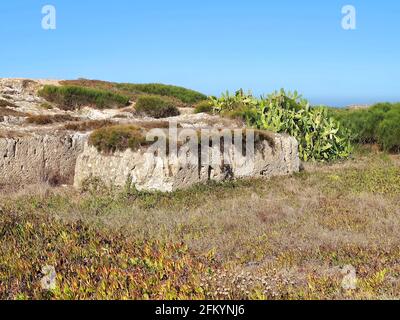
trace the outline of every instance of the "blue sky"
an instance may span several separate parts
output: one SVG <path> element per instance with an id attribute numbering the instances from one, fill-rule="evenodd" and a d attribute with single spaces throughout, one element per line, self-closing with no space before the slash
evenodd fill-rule
<path id="1" fill-rule="evenodd" d="M 310 0 L 150 0 L 143 1 L 129 0 L 97 1 L 57 0 L 39 1 L 13 0 L 0 3 L 0 77 L 23 77 L 69 79 L 81 77 L 122 82 L 157 82 L 180 85 L 214 95 L 226 90 L 234 91 L 239 88 L 251 89 L 256 94 L 267 93 L 279 88 L 296 89 L 313 102 L 340 106 L 355 103 L 371 103 L 379 101 L 400 101 L 400 2 L 396 0 L 369 1 L 365 0 L 322 1 Z M 341 8 L 348 3 L 356 7 L 357 13 L 357 30 L 346 31 L 341 28 Z M 41 28 L 41 8 L 47 4 L 55 5 L 57 12 L 57 30 L 46 31 Z"/>

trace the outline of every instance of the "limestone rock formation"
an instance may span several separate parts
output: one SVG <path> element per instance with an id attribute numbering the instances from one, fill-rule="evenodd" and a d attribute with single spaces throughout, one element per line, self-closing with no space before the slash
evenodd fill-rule
<path id="1" fill-rule="evenodd" d="M 256 146 L 253 157 L 242 156 L 233 144 L 227 152 L 227 158 L 223 157 L 219 147 L 212 147 L 209 151 L 210 158 L 217 154 L 220 161 L 208 162 L 212 164 L 202 164 L 198 154 L 193 154 L 188 142 L 180 147 L 177 156 L 156 156 L 145 149 L 136 151 L 128 150 L 121 152 L 117 152 L 111 155 L 103 154 L 94 147 L 86 143 L 82 154 L 78 155 L 74 183 L 75 187 L 80 188 L 86 179 L 97 178 L 109 186 L 126 186 L 127 183 L 132 184 L 137 190 L 169 192 L 189 187 L 193 185 L 210 181 L 222 181 L 230 179 L 257 177 L 268 177 L 292 174 L 299 171 L 300 163 L 298 153 L 298 143 L 294 138 L 286 135 L 273 134 L 274 142 L 272 147 L 268 141 L 262 141 Z"/>
<path id="2" fill-rule="evenodd" d="M 34 135 L 0 139 L 0 184 L 12 184 L 17 186 L 21 185 L 36 184 L 41 182 L 45 182 L 57 184 L 72 184 L 74 177 L 75 165 L 77 157 L 83 150 L 85 137 L 79 134 L 63 135 Z"/>
<path id="3" fill-rule="evenodd" d="M 168 192 L 211 180 L 218 181 L 251 177 L 267 177 L 290 174 L 299 171 L 298 145 L 295 139 L 284 135 L 273 134 L 273 141 L 263 141 L 258 145 L 252 158 L 240 157 L 234 146 L 226 146 L 227 157 L 223 158 L 218 154 L 220 147 L 216 146 L 209 149 L 209 157 L 220 159 L 211 163 L 193 152 L 188 142 L 180 145 L 178 154 L 174 156 L 155 156 L 145 148 L 135 151 L 129 150 L 108 155 L 103 154 L 87 144 L 91 129 L 78 131 L 81 123 L 107 120 L 109 125 L 116 124 L 155 127 L 161 120 L 138 115 L 133 112 L 134 102 L 128 108 L 116 109 L 95 109 L 88 105 L 76 110 L 62 110 L 56 104 L 50 103 L 38 95 L 38 90 L 49 84 L 59 86 L 61 82 L 54 80 L 0 79 L 0 188 L 5 185 L 20 186 L 45 182 L 56 185 L 65 184 L 74 184 L 78 189 L 87 178 L 96 177 L 111 186 L 125 186 L 127 181 L 139 190 L 159 191 Z M 165 119 L 165 121 L 174 122 L 183 130 L 224 129 L 244 129 L 244 122 L 203 113 L 193 114 L 193 108 L 181 109 L 181 116 Z M 56 116 L 64 116 L 72 121 L 76 126 L 62 122 L 30 122 L 27 118 L 37 117 L 47 119 Z"/>

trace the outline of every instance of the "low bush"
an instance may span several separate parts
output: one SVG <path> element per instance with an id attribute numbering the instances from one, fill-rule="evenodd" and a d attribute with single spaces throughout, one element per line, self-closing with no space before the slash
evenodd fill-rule
<path id="1" fill-rule="evenodd" d="M 115 91 L 115 84 L 116 83 L 99 80 L 93 80 L 81 78 L 74 80 L 66 80 L 60 81 L 60 84 L 64 86 L 75 86 L 84 87 L 103 90 L 110 91 Z"/>
<path id="2" fill-rule="evenodd" d="M 400 144 L 400 137 L 399 133 L 400 127 L 400 104 L 380 103 L 369 108 L 356 110 L 342 109 L 330 109 L 330 114 L 344 126 L 351 131 L 351 139 L 353 143 L 370 144 L 377 143 L 384 151 L 397 151 Z"/>
<path id="3" fill-rule="evenodd" d="M 194 112 L 197 113 L 205 113 L 212 114 L 213 112 L 213 107 L 212 103 L 208 100 L 204 100 L 196 104 L 195 107 Z"/>
<path id="4" fill-rule="evenodd" d="M 351 131 L 351 138 L 352 142 L 357 143 L 376 143 L 376 131 L 379 124 L 383 119 L 383 112 L 377 112 L 370 110 L 363 110 L 341 110 L 329 111 L 330 114 L 345 127 Z"/>
<path id="5" fill-rule="evenodd" d="M 215 111 L 223 115 L 236 116 L 240 116 L 246 121 L 249 126 L 280 133 L 286 133 L 296 138 L 299 143 L 299 151 L 301 159 L 305 161 L 311 160 L 316 161 L 330 161 L 345 158 L 349 156 L 352 149 L 348 132 L 340 126 L 338 122 L 328 115 L 327 109 L 322 107 L 316 108 L 312 108 L 307 101 L 300 96 L 296 92 L 292 94 L 284 91 L 276 92 L 266 97 L 262 97 L 258 99 L 249 94 L 244 93 L 240 90 L 234 95 L 225 94 L 220 98 L 211 98 L 213 105 Z"/>
<path id="6" fill-rule="evenodd" d="M 171 99 L 177 107 L 191 107 L 196 103 L 206 99 L 206 96 L 198 92 L 181 87 L 161 84 L 142 84 L 120 83 L 109 82 L 105 81 L 82 79 L 76 80 L 68 80 L 59 82 L 63 85 L 84 87 L 104 90 L 130 97 L 131 101 L 136 101 L 140 96 L 147 95 L 153 95 L 167 97 Z"/>
<path id="7" fill-rule="evenodd" d="M 387 113 L 384 120 L 380 122 L 377 131 L 377 138 L 378 142 L 383 149 L 387 151 L 394 152 L 400 152 L 400 111 L 393 109 Z"/>
<path id="8" fill-rule="evenodd" d="M 128 149 L 137 150 L 141 146 L 147 145 L 152 142 L 147 142 L 142 129 L 136 126 L 130 125 L 116 125 L 114 126 L 104 127 L 96 130 L 90 135 L 89 140 L 89 144 L 96 147 L 99 152 L 109 153 L 113 153 L 117 151 L 124 151 Z"/>
<path id="9" fill-rule="evenodd" d="M 127 106 L 129 103 L 129 97 L 104 90 L 75 86 L 50 86 L 48 85 L 39 91 L 39 95 L 47 100 L 56 104 L 62 109 L 67 110 L 73 110 L 78 109 L 84 106 L 89 106 L 101 109 L 110 108 L 121 108 Z"/>
<path id="10" fill-rule="evenodd" d="M 135 107 L 136 113 L 144 115 L 155 118 L 165 118 L 169 117 L 178 116 L 180 113 L 177 107 L 170 101 L 161 97 L 153 96 L 143 96 L 138 99 Z"/>
<path id="11" fill-rule="evenodd" d="M 129 91 L 135 93 L 144 93 L 154 95 L 158 95 L 172 97 L 176 98 L 185 103 L 190 104 L 194 104 L 208 98 L 205 95 L 200 93 L 193 90 L 187 89 L 182 87 L 162 84 L 135 84 L 123 83 L 121 84 L 116 84 L 116 87 L 122 90 Z"/>

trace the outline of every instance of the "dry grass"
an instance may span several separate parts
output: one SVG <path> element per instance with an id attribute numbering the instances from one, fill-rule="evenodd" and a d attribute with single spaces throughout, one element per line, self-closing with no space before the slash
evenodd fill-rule
<path id="1" fill-rule="evenodd" d="M 6 129 L 8 130 L 0 129 L 0 138 L 13 138 L 22 137 L 28 134 L 28 133 L 20 131 L 12 130 Z"/>
<path id="2" fill-rule="evenodd" d="M 178 87 L 159 84 L 140 84 L 118 83 L 109 82 L 97 80 L 80 79 L 76 80 L 68 80 L 59 82 L 61 85 L 70 86 L 76 86 L 97 89 L 105 90 L 130 97 L 131 101 L 136 101 L 143 96 L 151 96 L 155 98 L 162 98 L 179 108 L 190 107 L 199 99 L 205 99 L 206 97 L 201 94 L 188 89 Z"/>
<path id="3" fill-rule="evenodd" d="M 184 242 L 195 255 L 205 256 L 223 266 L 203 279 L 202 288 L 208 298 L 261 299 L 373 299 L 400 298 L 400 187 L 400 174 L 399 157 L 372 153 L 347 162 L 312 171 L 306 171 L 291 177 L 213 184 L 171 194 L 139 193 L 133 190 L 118 191 L 105 189 L 98 185 L 81 194 L 71 190 L 54 190 L 41 195 L 2 196 L 1 202 L 5 208 L 23 213 L 34 212 L 71 222 L 82 220 L 91 225 L 133 236 L 140 241 L 144 239 L 165 242 Z M 341 282 L 343 278 L 342 270 L 345 265 L 353 265 L 357 272 L 358 282 L 356 290 L 348 291 L 342 289 Z"/>
<path id="4" fill-rule="evenodd" d="M 91 120 L 87 121 L 70 123 L 67 124 L 63 127 L 67 130 L 85 132 L 94 130 L 99 129 L 105 127 L 114 125 L 115 123 L 109 120 Z"/>
<path id="5" fill-rule="evenodd" d="M 28 124 L 45 125 L 57 123 L 71 122 L 78 121 L 79 119 L 70 115 L 64 114 L 59 114 L 55 115 L 32 115 L 28 117 L 26 121 Z"/>
<path id="6" fill-rule="evenodd" d="M 138 121 L 134 123 L 135 125 L 147 130 L 156 129 L 167 129 L 170 127 L 170 123 L 167 121 Z M 182 128 L 182 127 L 178 122 L 177 127 L 178 128 Z"/>
<path id="7" fill-rule="evenodd" d="M 64 110 L 76 110 L 85 106 L 89 106 L 100 109 L 121 108 L 128 106 L 130 100 L 128 96 L 121 95 L 108 90 L 99 89 L 77 86 L 58 86 L 46 85 L 38 91 L 38 95 L 44 98 L 49 102 L 56 104 L 60 108 Z"/>
<path id="8" fill-rule="evenodd" d="M 13 103 L 7 100 L 1 99 L 0 100 L 0 108 L 12 107 L 13 108 L 18 108 L 18 106 Z"/>
<path id="9" fill-rule="evenodd" d="M 6 116 L 19 117 L 26 117 L 29 115 L 25 113 L 5 107 L 0 106 L 0 120 L 2 121 Z"/>

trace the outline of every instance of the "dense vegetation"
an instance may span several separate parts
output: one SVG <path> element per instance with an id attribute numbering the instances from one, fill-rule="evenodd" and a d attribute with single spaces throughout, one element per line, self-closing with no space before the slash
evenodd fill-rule
<path id="1" fill-rule="evenodd" d="M 67 110 L 73 110 L 78 109 L 83 106 L 92 106 L 100 109 L 109 108 L 119 108 L 129 105 L 129 97 L 119 94 L 104 90 L 83 87 L 75 86 L 53 86 L 47 85 L 39 91 L 39 95 L 47 100 L 56 104 L 62 109 Z"/>
<path id="2" fill-rule="evenodd" d="M 164 96 L 173 97 L 178 99 L 185 103 L 194 104 L 207 98 L 207 96 L 195 91 L 181 87 L 169 85 L 159 84 L 136 84 L 122 83 L 115 86 L 118 88 L 127 91 L 139 92 L 148 94 Z"/>
<path id="3" fill-rule="evenodd" d="M 11 109 L 7 107 L 1 107 L 0 105 L 0 122 L 3 121 L 4 121 L 4 117 L 10 117 L 8 116 L 17 117 L 26 117 L 29 115 L 26 113 L 22 112 L 12 109 Z"/>
<path id="4" fill-rule="evenodd" d="M 169 117 L 178 116 L 180 113 L 177 107 L 168 99 L 156 96 L 152 96 L 148 95 L 149 96 L 143 96 L 139 97 L 136 103 L 135 107 L 135 111 L 140 114 L 159 119 L 161 118 L 165 118 Z"/>
<path id="5" fill-rule="evenodd" d="M 140 96 L 147 95 L 161 96 L 171 99 L 177 107 L 189 107 L 202 100 L 206 99 L 207 97 L 201 93 L 185 88 L 175 86 L 160 84 L 141 84 L 119 83 L 110 82 L 95 80 L 80 79 L 78 80 L 68 80 L 60 82 L 65 85 L 70 85 L 105 90 L 124 95 L 129 96 L 132 101 L 136 101 Z"/>
<path id="6" fill-rule="evenodd" d="M 103 127 L 93 131 L 89 138 L 89 144 L 96 147 L 98 151 L 106 153 L 113 153 L 117 151 L 124 151 L 129 148 L 133 150 L 137 149 L 141 146 L 147 145 L 151 142 L 147 142 L 142 129 L 138 127 L 131 125 L 117 125 L 113 126 L 109 126 Z"/>
<path id="7" fill-rule="evenodd" d="M 328 115 L 327 109 L 322 107 L 318 108 L 311 108 L 307 101 L 303 99 L 295 92 L 294 94 L 286 93 L 282 90 L 265 97 L 258 99 L 249 94 L 239 91 L 234 95 L 225 94 L 218 98 L 211 98 L 213 106 L 214 112 L 233 117 L 240 117 L 246 120 L 249 126 L 280 133 L 287 133 L 295 137 L 299 143 L 299 152 L 302 160 L 327 161 L 345 158 L 349 156 L 352 150 L 347 130 L 340 126 L 338 122 Z"/>
<path id="8" fill-rule="evenodd" d="M 353 109 L 330 109 L 330 114 L 344 126 L 350 129 L 352 142 L 364 144 L 367 143 L 377 143 L 385 151 L 400 152 L 400 104 L 380 103 L 369 108 L 352 110 Z"/>

